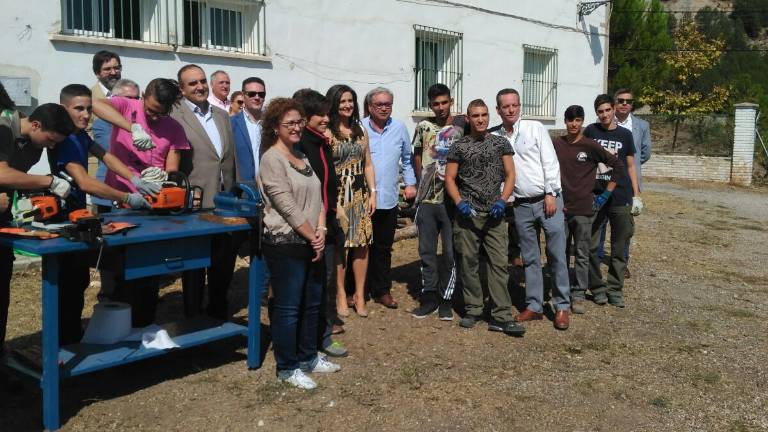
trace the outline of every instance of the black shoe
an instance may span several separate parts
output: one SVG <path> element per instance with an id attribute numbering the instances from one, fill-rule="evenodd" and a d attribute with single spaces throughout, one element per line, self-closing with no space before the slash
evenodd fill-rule
<path id="1" fill-rule="evenodd" d="M 0 392 L 3 392 L 8 395 L 14 395 L 19 394 L 23 390 L 23 386 L 20 380 L 7 371 L 0 369 Z"/>
<path id="2" fill-rule="evenodd" d="M 431 301 L 426 301 L 417 307 L 411 311 L 411 315 L 415 318 L 422 319 L 437 311 L 438 310 L 438 306 L 437 302 Z"/>
<path id="3" fill-rule="evenodd" d="M 503 330 L 505 334 L 512 336 L 520 337 L 524 335 L 526 331 L 525 327 L 524 327 L 515 321 L 510 321 L 505 324 Z"/>
<path id="4" fill-rule="evenodd" d="M 467 315 L 461 319 L 459 323 L 461 327 L 469 329 L 473 328 L 480 319 L 478 317 L 470 315 Z"/>
<path id="5" fill-rule="evenodd" d="M 498 321 L 492 320 L 491 319 L 488 323 L 488 329 L 489 331 L 498 332 L 503 332 L 506 323 Z"/>
<path id="6" fill-rule="evenodd" d="M 452 302 L 449 300 L 441 300 L 438 307 L 438 316 L 439 320 L 446 321 L 452 321 L 453 317 Z"/>

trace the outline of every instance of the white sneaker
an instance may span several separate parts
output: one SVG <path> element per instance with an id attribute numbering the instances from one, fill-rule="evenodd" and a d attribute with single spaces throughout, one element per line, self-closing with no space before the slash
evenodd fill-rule
<path id="1" fill-rule="evenodd" d="M 278 377 L 279 381 L 288 383 L 298 388 L 308 390 L 314 389 L 318 386 L 313 380 L 302 372 L 301 369 L 296 369 L 286 378 L 282 378 Z"/>
<path id="2" fill-rule="evenodd" d="M 312 370 L 308 371 L 310 373 L 331 373 L 339 371 L 342 367 L 340 365 L 331 362 L 322 357 L 318 357 L 318 360 L 315 366 Z"/>

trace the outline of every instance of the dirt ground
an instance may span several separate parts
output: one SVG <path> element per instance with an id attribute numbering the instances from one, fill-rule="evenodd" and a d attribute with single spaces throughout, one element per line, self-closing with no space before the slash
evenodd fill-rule
<path id="1" fill-rule="evenodd" d="M 646 183 L 645 212 L 638 218 L 630 265 L 633 276 L 625 285 L 627 309 L 589 304 L 587 314 L 575 317 L 568 332 L 556 332 L 549 320 L 528 324 L 526 337 L 518 339 L 487 331 L 483 324 L 469 331 L 458 327 L 458 321 L 442 322 L 433 317 L 416 321 L 407 313 L 416 303 L 408 294 L 420 282 L 415 239 L 397 243 L 393 261 L 393 292 L 402 307 L 393 311 L 371 304 L 369 319 L 350 317 L 340 338 L 352 355 L 339 361 L 343 368 L 338 374 L 317 377 L 318 390 L 303 391 L 283 386 L 275 380 L 273 355 L 268 351 L 262 369 L 248 372 L 245 363 L 245 339 L 234 339 L 68 380 L 63 384 L 62 429 L 69 431 L 116 430 L 124 431 L 207 430 L 220 431 L 504 431 L 508 430 L 629 431 L 768 431 L 768 344 L 766 320 L 768 316 L 768 190 L 687 184 Z M 39 342 L 40 316 L 39 274 L 29 271 L 14 278 L 8 340 L 14 350 Z M 41 429 L 41 392 L 31 385 L 15 396 L 0 396 L 0 432 Z M 163 290 L 159 315 L 165 322 L 180 315 L 180 290 L 177 283 Z M 240 269 L 231 299 L 240 320 L 245 314 L 245 272 Z M 509 287 L 519 300 L 521 288 L 513 277 Z M 88 289 L 88 316 L 97 288 Z"/>

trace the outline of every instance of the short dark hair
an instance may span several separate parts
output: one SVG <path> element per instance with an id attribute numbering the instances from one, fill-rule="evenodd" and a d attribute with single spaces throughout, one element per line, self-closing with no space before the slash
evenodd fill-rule
<path id="1" fill-rule="evenodd" d="M 500 97 L 504 95 L 510 94 L 514 94 L 518 96 L 519 99 L 520 95 L 518 91 L 514 89 L 510 88 L 505 88 L 497 92 L 496 99 L 495 97 L 497 107 L 499 106 L 500 102 Z"/>
<path id="2" fill-rule="evenodd" d="M 594 108 L 596 111 L 598 107 L 606 103 L 610 104 L 612 108 L 614 105 L 614 100 L 610 95 L 606 94 L 601 94 L 596 97 L 596 98 L 594 102 Z"/>
<path id="3" fill-rule="evenodd" d="M 449 88 L 445 84 L 437 83 L 432 85 L 428 88 L 427 95 L 429 101 L 433 100 L 439 96 L 446 96 L 451 97 L 451 93 Z"/>
<path id="4" fill-rule="evenodd" d="M 470 102 L 467 107 L 467 115 L 469 115 L 471 109 L 479 107 L 483 107 L 487 110 L 488 108 L 485 102 L 481 99 L 475 99 Z"/>
<path id="5" fill-rule="evenodd" d="M 170 113 L 171 109 L 182 99 L 182 93 L 178 83 L 172 79 L 160 78 L 156 78 L 149 82 L 145 90 L 145 97 L 152 96 L 161 104 L 166 112 Z"/>
<path id="6" fill-rule="evenodd" d="M 93 71 L 95 75 L 99 74 L 103 64 L 113 59 L 117 59 L 118 62 L 121 66 L 121 60 L 118 54 L 110 51 L 105 50 L 101 50 L 94 54 L 92 62 Z"/>
<path id="7" fill-rule="evenodd" d="M 78 97 L 92 97 L 92 93 L 90 89 L 84 85 L 80 84 L 69 84 L 63 88 L 60 92 L 60 103 L 63 104 L 68 103 L 71 98 Z"/>
<path id="8" fill-rule="evenodd" d="M 618 95 L 626 93 L 633 94 L 632 90 L 630 88 L 626 87 L 622 87 L 615 91 L 614 95 L 614 99 L 618 98 Z"/>
<path id="9" fill-rule="evenodd" d="M 330 108 L 330 104 L 327 98 L 319 92 L 309 88 L 297 90 L 293 95 L 292 98 L 301 104 L 308 119 L 313 116 L 323 116 L 328 114 Z"/>
<path id="10" fill-rule="evenodd" d="M 16 110 L 15 104 L 6 91 L 2 83 L 0 81 L 0 110 Z"/>
<path id="11" fill-rule="evenodd" d="M 204 69 L 201 67 L 195 64 L 188 64 L 183 66 L 178 70 L 177 75 L 177 79 L 178 83 L 182 83 L 181 77 L 182 73 L 190 69 L 195 68 L 200 69 L 203 73 L 204 74 Z"/>
<path id="12" fill-rule="evenodd" d="M 38 121 L 41 125 L 42 130 L 45 131 L 58 133 L 64 136 L 68 136 L 76 131 L 76 128 L 72 121 L 70 116 L 64 107 L 58 104 L 52 103 L 47 103 L 39 106 L 28 116 L 28 121 Z"/>
<path id="13" fill-rule="evenodd" d="M 585 119 L 585 112 L 583 107 L 579 105 L 571 105 L 565 110 L 564 115 L 565 120 L 573 120 L 577 118 Z"/>
<path id="14" fill-rule="evenodd" d="M 266 86 L 264 80 L 258 77 L 249 77 L 244 80 L 243 80 L 241 88 L 244 92 L 245 87 L 247 84 L 256 83 L 260 84 L 266 88 Z"/>

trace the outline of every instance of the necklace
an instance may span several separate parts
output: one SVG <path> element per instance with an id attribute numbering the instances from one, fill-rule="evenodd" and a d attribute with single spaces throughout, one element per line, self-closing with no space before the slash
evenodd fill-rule
<path id="1" fill-rule="evenodd" d="M 311 166 L 307 163 L 305 161 L 304 168 L 299 168 L 289 161 L 289 165 L 296 171 L 302 175 L 306 177 L 311 177 L 313 173 Z"/>

